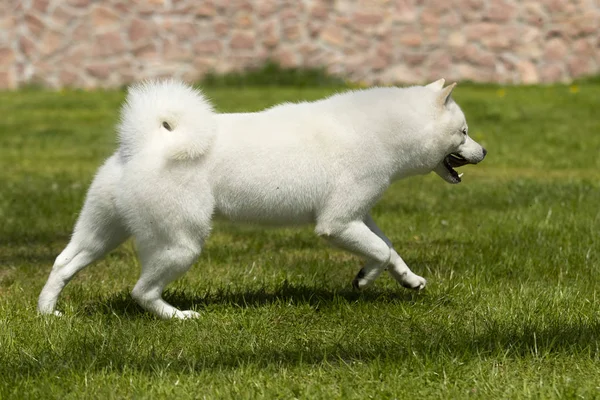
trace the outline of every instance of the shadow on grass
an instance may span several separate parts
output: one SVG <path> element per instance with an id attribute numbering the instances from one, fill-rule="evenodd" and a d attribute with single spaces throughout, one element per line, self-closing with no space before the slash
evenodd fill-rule
<path id="1" fill-rule="evenodd" d="M 329 289 L 298 284 L 291 285 L 286 281 L 278 287 L 272 288 L 262 287 L 250 290 L 246 289 L 242 290 L 221 289 L 201 294 L 193 294 L 188 291 L 180 290 L 167 290 L 164 295 L 165 300 L 179 309 L 193 309 L 198 311 L 216 305 L 234 306 L 238 308 L 248 308 L 265 306 L 275 304 L 281 304 L 297 306 L 302 305 L 308 305 L 316 309 L 330 305 L 341 301 L 349 303 L 357 302 L 384 303 L 413 303 L 419 301 L 420 293 L 400 288 L 393 290 L 387 290 L 371 288 L 361 292 L 349 288 L 339 289 Z M 87 315 L 91 315 L 99 313 L 131 317 L 145 317 L 146 313 L 131 297 L 129 291 L 122 291 L 107 298 L 93 301 L 84 306 L 82 312 Z"/>
<path id="2" fill-rule="evenodd" d="M 543 324 L 499 322 L 475 334 L 468 326 L 449 327 L 443 321 L 414 323 L 398 337 L 397 341 L 383 340 L 376 335 L 363 335 L 358 341 L 352 338 L 335 343 L 324 343 L 317 336 L 307 341 L 300 340 L 292 341 L 280 346 L 274 346 L 265 342 L 249 347 L 243 341 L 220 346 L 218 337 L 213 337 L 214 343 L 182 341 L 173 347 L 167 343 L 155 348 L 151 345 L 133 346 L 125 341 L 140 339 L 107 336 L 105 331 L 71 335 L 66 346 L 52 349 L 45 347 L 33 354 L 18 360 L 8 360 L 0 369 L 7 382 L 15 382 L 24 376 L 47 375 L 57 376 L 73 374 L 73 371 L 95 371 L 119 373 L 124 371 L 155 375 L 158 371 L 180 374 L 252 368 L 273 368 L 307 366 L 350 367 L 355 363 L 383 362 L 401 369 L 405 366 L 410 370 L 419 365 L 425 370 L 433 366 L 494 360 L 503 363 L 551 360 L 555 356 L 576 357 L 579 361 L 600 359 L 596 341 L 600 334 L 600 321 L 575 321 L 565 322 L 554 319 Z M 172 326 L 173 332 L 175 342 L 180 328 Z"/>

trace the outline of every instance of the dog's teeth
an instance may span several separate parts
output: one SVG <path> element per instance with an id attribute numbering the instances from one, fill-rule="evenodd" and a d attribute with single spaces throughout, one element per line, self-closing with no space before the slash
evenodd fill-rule
<path id="1" fill-rule="evenodd" d="M 457 176 L 460 178 L 465 174 L 463 173 L 461 173 Z"/>

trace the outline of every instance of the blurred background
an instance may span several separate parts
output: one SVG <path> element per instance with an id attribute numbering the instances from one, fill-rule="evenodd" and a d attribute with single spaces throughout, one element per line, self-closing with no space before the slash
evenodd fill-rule
<path id="1" fill-rule="evenodd" d="M 173 0 L 124 1 L 120 0 L 2 0 L 0 4 L 0 89 L 12 89 L 24 86 L 101 88 L 118 87 L 140 79 L 169 76 L 199 82 L 209 72 L 217 74 L 260 67 L 270 61 L 287 68 L 320 68 L 349 82 L 365 84 L 419 83 L 444 77 L 448 80 L 521 84 L 568 82 L 577 77 L 597 74 L 600 68 L 600 3 L 596 0 L 450 0 L 446 1 L 390 0 L 357 1 L 349 0 L 234 0 L 212 1 Z"/>

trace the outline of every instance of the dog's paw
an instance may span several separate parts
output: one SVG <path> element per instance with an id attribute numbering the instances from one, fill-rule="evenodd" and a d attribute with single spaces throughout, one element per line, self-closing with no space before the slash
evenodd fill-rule
<path id="1" fill-rule="evenodd" d="M 61 311 L 48 309 L 38 309 L 39 316 L 40 315 L 46 317 L 46 316 L 51 317 L 59 317 L 63 316 L 63 313 Z"/>
<path id="2" fill-rule="evenodd" d="M 174 316 L 174 318 L 181 319 L 193 319 L 198 318 L 200 317 L 200 313 L 190 310 L 187 310 L 183 311 L 178 311 Z"/>
<path id="3" fill-rule="evenodd" d="M 365 275 L 364 269 L 361 269 L 353 280 L 352 285 L 353 289 L 358 290 L 359 290 L 367 286 L 368 282 L 364 279 Z"/>
<path id="4" fill-rule="evenodd" d="M 410 289 L 419 291 L 425 288 L 427 282 L 424 278 L 417 275 L 413 273 L 414 274 L 407 275 L 404 280 L 399 283 L 401 283 L 403 287 Z"/>
<path id="5" fill-rule="evenodd" d="M 398 282 L 404 287 L 410 289 L 419 291 L 425 288 L 427 281 L 422 277 L 413 273 L 408 268 L 401 272 L 397 271 L 396 269 L 390 268 L 389 271 L 393 278 Z"/>

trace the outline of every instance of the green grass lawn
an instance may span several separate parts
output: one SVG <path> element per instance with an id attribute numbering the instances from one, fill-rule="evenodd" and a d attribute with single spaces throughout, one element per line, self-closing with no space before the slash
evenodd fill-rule
<path id="1" fill-rule="evenodd" d="M 327 246 L 312 233 L 312 227 L 278 230 L 218 223 L 200 259 L 186 276 L 169 287 L 165 297 L 173 304 L 202 312 L 199 320 L 161 321 L 143 312 L 129 297 L 140 268 L 129 242 L 77 276 L 64 291 L 58 307 L 66 312 L 62 318 L 42 318 L 36 314 L 36 300 L 56 256 L 66 244 L 96 167 L 116 148 L 114 130 L 123 93 L 119 91 L 26 91 L 0 93 L 0 398 L 324 398 L 364 399 L 369 398 L 600 398 L 600 311 L 597 284 L 600 273 L 600 117 L 598 105 L 600 82 L 570 86 L 506 88 L 461 85 L 453 95 L 465 111 L 472 136 L 490 151 L 481 165 L 463 167 L 463 184 L 449 185 L 433 174 L 395 183 L 372 214 L 411 268 L 428 279 L 428 287 L 421 293 L 406 291 L 385 274 L 363 293 L 352 292 L 350 282 L 360 267 L 360 259 Z M 257 110 L 278 102 L 321 98 L 335 89 L 268 88 L 264 89 L 212 88 L 207 92 L 221 111 Z"/>

